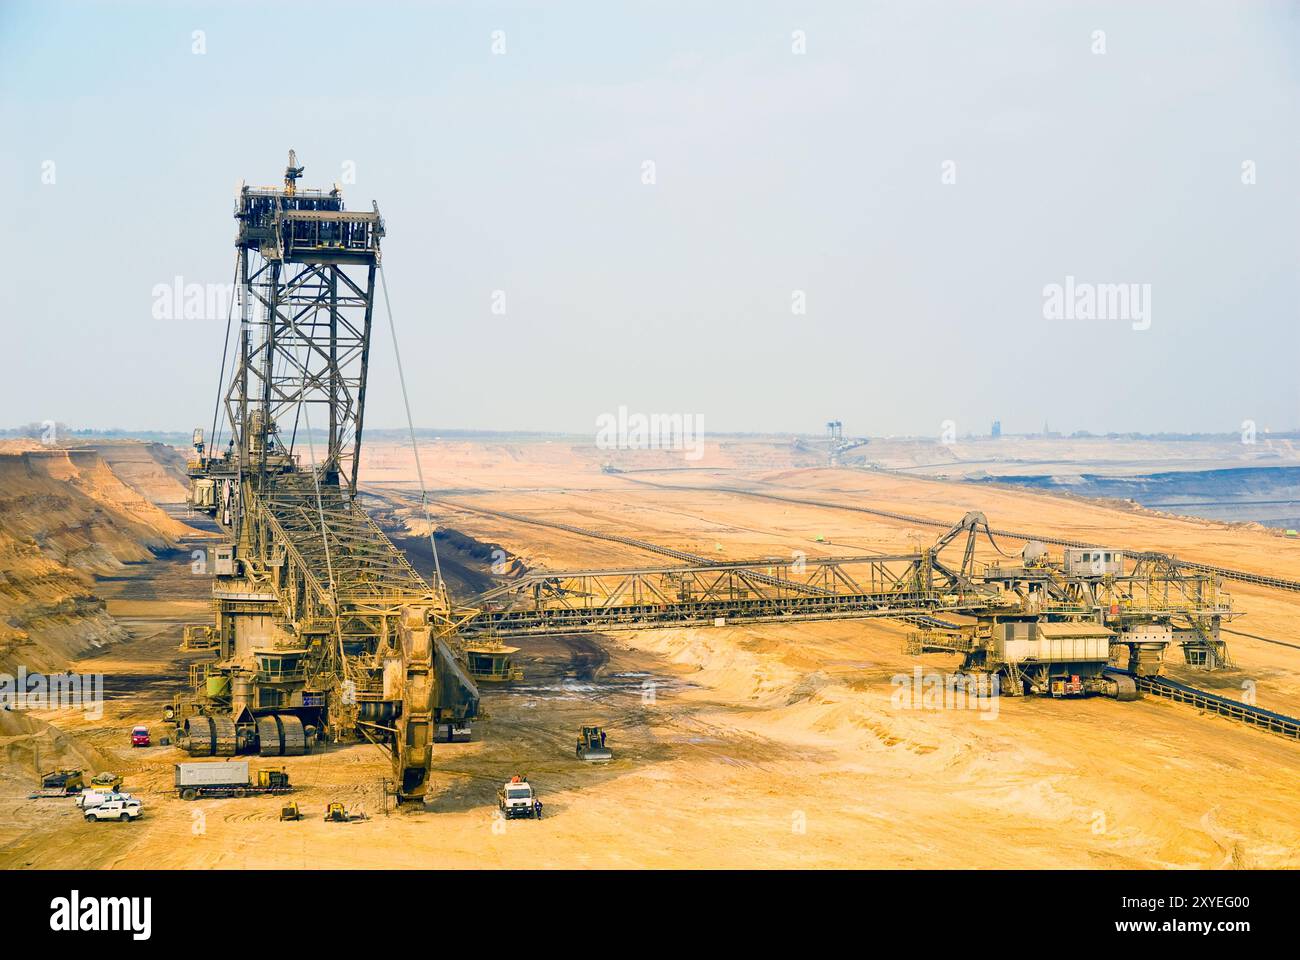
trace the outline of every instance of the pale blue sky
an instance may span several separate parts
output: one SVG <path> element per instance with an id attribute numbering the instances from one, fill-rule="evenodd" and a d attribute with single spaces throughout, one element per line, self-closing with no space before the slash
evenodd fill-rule
<path id="1" fill-rule="evenodd" d="M 169 281 L 230 282 L 235 183 L 276 183 L 292 146 L 306 166 L 306 185 L 329 185 L 354 161 L 351 207 L 378 201 L 388 223 L 385 258 L 418 424 L 443 427 L 593 431 L 597 415 L 619 408 L 700 414 L 707 430 L 816 431 L 834 415 L 849 433 L 937 434 L 949 418 L 960 432 L 1040 429 L 1234 431 L 1245 418 L 1275 430 L 1299 427 L 1300 181 L 1300 5 L 1276 3 L 589 3 L 415 4 L 65 3 L 0 1 L 0 264 L 0 315 L 9 359 L 0 378 L 0 425 L 55 418 L 79 427 L 184 429 L 210 421 L 225 321 L 154 320 L 152 287 Z M 1070 275 L 1082 282 L 1152 284 L 1152 323 L 1043 319 L 1042 288 Z M 387 428 L 404 422 L 389 337 L 377 330 L 367 424 Z M 792 290 L 806 290 L 807 315 L 791 314 Z M 806 32 L 807 54 L 791 53 L 792 31 Z M 492 31 L 505 31 L 506 55 L 492 55 Z M 496 289 L 506 291 L 506 316 L 490 312 Z M 656 162 L 657 183 L 640 183 L 644 160 Z M 205 31 L 206 54 L 191 53 L 193 30 Z M 1105 30 L 1106 54 L 1093 54 L 1093 31 Z M 1256 164 L 1257 183 L 1240 182 L 1245 160 Z M 956 184 L 940 182 L 946 160 L 955 161 Z M 41 183 L 46 160 L 55 161 L 55 184 Z"/>

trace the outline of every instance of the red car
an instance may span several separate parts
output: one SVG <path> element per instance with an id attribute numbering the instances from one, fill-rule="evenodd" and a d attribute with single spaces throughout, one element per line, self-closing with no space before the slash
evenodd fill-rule
<path id="1" fill-rule="evenodd" d="M 131 743 L 133 747 L 146 747 L 150 746 L 150 737 L 148 728 L 144 726 L 135 726 L 131 733 Z"/>

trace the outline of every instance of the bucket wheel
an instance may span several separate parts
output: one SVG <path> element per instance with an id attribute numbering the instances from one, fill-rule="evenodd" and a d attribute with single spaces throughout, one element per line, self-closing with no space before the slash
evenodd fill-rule
<path id="1" fill-rule="evenodd" d="M 422 803 L 428 786 L 435 727 L 433 715 L 435 694 L 434 645 L 432 633 L 423 608 L 410 607 L 403 610 L 400 629 L 401 671 L 401 712 L 396 720 L 392 759 L 397 803 Z"/>

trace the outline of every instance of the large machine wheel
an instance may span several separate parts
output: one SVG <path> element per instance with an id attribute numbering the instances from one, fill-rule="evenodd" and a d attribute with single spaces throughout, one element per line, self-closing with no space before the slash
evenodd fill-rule
<path id="1" fill-rule="evenodd" d="M 307 738 L 304 725 L 300 718 L 291 714 L 277 715 L 283 733 L 283 756 L 299 756 L 307 753 Z"/>
<path id="2" fill-rule="evenodd" d="M 1140 693 L 1137 688 L 1135 678 L 1127 676 L 1112 676 L 1111 679 L 1116 685 L 1116 699 L 1123 702 L 1130 702 L 1140 699 Z"/>
<path id="3" fill-rule="evenodd" d="M 282 731 L 276 715 L 267 715 L 256 718 L 259 747 L 259 754 L 264 757 L 273 756 L 279 756 L 283 754 L 283 740 Z"/>
<path id="4" fill-rule="evenodd" d="M 427 789 L 435 730 L 433 711 L 435 697 L 434 640 L 424 611 L 419 608 L 403 608 L 399 633 L 404 671 L 401 680 L 401 711 L 396 721 L 392 757 L 397 803 L 422 803 Z"/>
<path id="5" fill-rule="evenodd" d="M 187 719 L 184 728 L 188 752 L 193 756 L 234 756 L 237 751 L 237 732 L 234 720 L 230 717 L 195 716 Z"/>
<path id="6" fill-rule="evenodd" d="M 307 753 L 307 738 L 305 728 L 300 718 L 292 714 L 275 714 L 257 718 L 257 727 L 259 743 L 259 752 L 261 756 L 298 756 Z"/>
<path id="7" fill-rule="evenodd" d="M 237 731 L 233 717 L 212 717 L 215 733 L 215 756 L 234 756 L 237 752 Z"/>
<path id="8" fill-rule="evenodd" d="M 184 721 L 184 732 L 187 752 L 192 756 L 211 756 L 215 754 L 216 748 L 215 726 L 211 717 L 199 715 L 188 718 Z"/>

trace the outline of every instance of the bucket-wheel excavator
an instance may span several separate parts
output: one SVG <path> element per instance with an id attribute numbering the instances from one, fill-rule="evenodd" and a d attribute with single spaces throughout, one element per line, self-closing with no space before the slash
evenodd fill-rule
<path id="1" fill-rule="evenodd" d="M 192 670 L 195 691 L 171 706 L 181 745 L 197 757 L 252 752 L 275 756 L 304 753 L 315 739 L 372 741 L 391 753 L 397 801 L 423 801 L 435 742 L 461 735 L 478 711 L 478 691 L 464 668 L 454 615 L 443 583 L 428 584 L 357 503 L 357 483 L 377 275 L 382 282 L 380 242 L 386 231 L 377 207 L 358 212 L 345 209 L 340 187 L 311 191 L 297 186 L 304 169 L 291 151 L 282 187 L 240 187 L 236 203 L 236 294 L 227 323 L 226 350 L 234 353 L 228 376 L 224 356 L 220 392 L 209 441 L 196 429 L 190 469 L 190 506 L 213 516 L 225 537 L 213 555 L 215 626 L 205 631 L 217 658 Z"/>
<path id="2" fill-rule="evenodd" d="M 215 624 L 187 628 L 185 649 L 215 652 L 215 659 L 191 666 L 192 694 L 172 702 L 164 716 L 178 725 L 178 743 L 195 756 L 302 754 L 315 739 L 374 742 L 390 752 L 397 801 L 422 801 L 428 787 L 435 742 L 463 740 L 480 704 L 459 634 L 469 633 L 477 675 L 504 681 L 515 675 L 502 637 L 683 625 L 887 617 L 917 626 L 905 641 L 908 652 L 960 654 L 960 673 L 979 691 L 1069 696 L 1097 693 L 1130 700 L 1146 690 L 1172 696 L 1210 696 L 1160 679 L 1166 649 L 1181 646 L 1189 663 L 1225 663 L 1219 623 L 1235 614 L 1216 574 L 1159 554 L 1136 554 L 1129 569 L 1123 551 L 1075 544 L 1057 562 L 1031 541 L 1018 559 L 1000 549 L 983 514 L 971 512 L 927 548 L 895 555 L 719 561 L 619 536 L 558 524 L 563 529 L 667 555 L 678 565 L 525 574 L 482 594 L 471 609 L 454 609 L 439 574 L 428 584 L 358 505 L 357 482 L 376 282 L 384 286 L 379 247 L 385 225 L 378 211 L 347 211 L 338 186 L 327 191 L 298 189 L 303 170 L 291 152 L 282 187 L 240 187 L 236 209 L 237 331 L 232 302 L 220 391 L 209 442 L 198 429 L 190 469 L 192 507 L 213 516 L 225 538 L 213 551 Z M 593 725 L 576 747 L 579 758 L 605 759 Z M 1296 721 L 1255 710 L 1251 722 L 1293 732 Z M 976 561 L 980 535 L 1009 563 Z M 1238 717 L 1253 709 L 1218 697 L 1220 712 Z"/>

